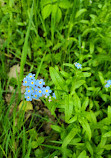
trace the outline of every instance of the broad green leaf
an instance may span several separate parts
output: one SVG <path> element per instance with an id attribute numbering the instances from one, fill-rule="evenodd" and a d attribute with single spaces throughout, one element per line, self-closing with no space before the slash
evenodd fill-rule
<path id="1" fill-rule="evenodd" d="M 90 45 L 90 53 L 92 54 L 94 51 L 94 44 L 91 40 Z"/>
<path id="2" fill-rule="evenodd" d="M 103 137 L 102 136 L 101 141 L 97 147 L 97 153 L 98 155 L 102 155 L 102 154 L 104 151 L 104 149 L 103 149 L 107 141 L 107 138 Z"/>
<path id="3" fill-rule="evenodd" d="M 52 16 L 55 21 L 55 22 L 59 22 L 62 16 L 62 13 L 60 9 L 57 4 L 55 5 L 53 5 L 52 8 Z"/>
<path id="4" fill-rule="evenodd" d="M 77 158 L 86 158 L 86 151 L 84 149 Z"/>
<path id="5" fill-rule="evenodd" d="M 63 129 L 59 126 L 55 125 L 51 125 L 51 128 L 56 131 L 60 133 L 62 130 Z"/>
<path id="6" fill-rule="evenodd" d="M 82 14 L 88 10 L 86 9 L 81 9 L 76 13 L 75 18 L 77 18 Z"/>
<path id="7" fill-rule="evenodd" d="M 67 123 L 70 118 L 72 114 L 73 110 L 73 99 L 71 95 L 67 95 L 65 98 L 65 106 L 64 104 L 65 112 L 65 120 Z"/>
<path id="8" fill-rule="evenodd" d="M 62 64 L 69 67 L 70 67 L 74 69 L 74 64 L 66 63 Z"/>
<path id="9" fill-rule="evenodd" d="M 86 142 L 86 146 L 92 157 L 93 153 L 93 148 L 90 143 L 91 142 Z"/>
<path id="10" fill-rule="evenodd" d="M 86 97 L 82 105 L 82 110 L 84 110 L 85 111 L 89 103 L 89 99 L 90 98 Z"/>
<path id="11" fill-rule="evenodd" d="M 61 43 L 57 43 L 53 48 L 53 50 L 56 50 L 60 48 L 63 44 Z"/>
<path id="12" fill-rule="evenodd" d="M 89 105 L 89 109 L 91 110 L 93 108 L 94 104 L 92 100 L 90 98 Z"/>
<path id="13" fill-rule="evenodd" d="M 108 118 L 111 122 L 111 106 L 108 106 Z"/>
<path id="14" fill-rule="evenodd" d="M 69 120 L 68 123 L 72 123 L 76 121 L 77 120 L 77 116 L 75 116 Z"/>
<path id="15" fill-rule="evenodd" d="M 52 11 L 52 5 L 49 4 L 45 6 L 42 10 L 42 15 L 44 20 L 48 17 L 49 17 Z"/>
<path id="16" fill-rule="evenodd" d="M 56 87 L 62 90 L 67 91 L 68 89 L 66 84 L 65 81 L 53 67 L 51 67 L 49 68 L 51 79 L 52 77 L 52 80 L 55 85 L 56 86 L 58 86 Z"/>
<path id="17" fill-rule="evenodd" d="M 96 116 L 94 112 L 92 111 L 88 112 L 87 111 L 86 116 L 87 120 L 94 124 L 98 123 L 97 122 Z"/>
<path id="18" fill-rule="evenodd" d="M 44 137 L 38 137 L 36 141 L 32 141 L 32 148 L 34 149 L 38 147 L 40 143 L 41 145 L 44 141 Z"/>
<path id="19" fill-rule="evenodd" d="M 33 106 L 31 102 L 29 101 L 21 101 L 18 107 L 19 107 L 19 110 L 22 110 L 26 112 L 30 110 L 33 110 Z"/>
<path id="20" fill-rule="evenodd" d="M 107 150 L 111 150 L 111 144 L 108 144 L 103 147 L 103 148 Z"/>
<path id="21" fill-rule="evenodd" d="M 87 72 L 82 72 L 80 76 L 83 77 L 90 77 L 91 75 L 91 73 Z"/>
<path id="22" fill-rule="evenodd" d="M 73 102 L 75 109 L 81 109 L 81 103 L 80 99 L 77 94 L 78 93 L 74 92 L 73 96 L 74 104 Z"/>
<path id="23" fill-rule="evenodd" d="M 82 68 L 82 71 L 86 71 L 92 69 L 89 67 L 86 67 Z"/>
<path id="24" fill-rule="evenodd" d="M 71 89 L 71 94 L 72 94 L 76 91 L 74 90 L 78 88 L 85 83 L 85 80 L 81 80 L 77 81 L 73 80 L 72 86 Z"/>
<path id="25" fill-rule="evenodd" d="M 64 71 L 60 71 L 60 72 L 64 78 L 69 78 L 70 76 L 70 74 Z"/>
<path id="26" fill-rule="evenodd" d="M 106 133 L 101 137 L 111 137 L 111 131 L 110 131 Z"/>
<path id="27" fill-rule="evenodd" d="M 90 126 L 86 119 L 85 119 L 81 117 L 80 116 L 79 121 L 80 123 L 83 128 L 86 132 L 89 139 L 90 141 L 91 138 L 91 134 L 92 136 Z"/>
<path id="28" fill-rule="evenodd" d="M 99 77 L 102 84 L 103 86 L 105 82 L 102 72 L 98 72 Z"/>
<path id="29" fill-rule="evenodd" d="M 63 0 L 59 2 L 59 7 L 66 9 L 71 7 L 71 5 L 69 1 L 67 0 Z"/>
<path id="30" fill-rule="evenodd" d="M 63 141 L 62 148 L 65 148 L 75 136 L 78 132 L 78 129 L 76 128 L 72 128 L 70 132 L 68 134 Z"/>
<path id="31" fill-rule="evenodd" d="M 97 32 L 97 29 L 95 28 L 90 28 L 86 29 L 82 34 L 82 37 L 86 36 L 88 33 L 93 32 L 91 33 L 96 32 Z"/>
<path id="32" fill-rule="evenodd" d="M 109 96 L 106 94 L 100 94 L 100 95 L 104 102 L 105 101 L 106 102 L 107 101 Z"/>
<path id="33" fill-rule="evenodd" d="M 81 141 L 81 138 L 75 138 L 73 139 L 72 139 L 70 143 L 71 145 L 75 145 Z"/>
<path id="34" fill-rule="evenodd" d="M 56 2 L 58 1 L 56 0 L 41 0 L 41 1 L 40 5 L 41 3 L 41 7 L 43 7 L 49 4 L 51 4 L 51 5 Z"/>

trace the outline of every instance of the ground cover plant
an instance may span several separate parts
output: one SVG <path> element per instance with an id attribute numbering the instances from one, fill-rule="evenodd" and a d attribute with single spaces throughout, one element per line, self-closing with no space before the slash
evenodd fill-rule
<path id="1" fill-rule="evenodd" d="M 111 73 L 111 17 L 111 0 L 38 0 L 1 0 L 0 3 L 0 158 L 71 158 L 111 158 Z"/>

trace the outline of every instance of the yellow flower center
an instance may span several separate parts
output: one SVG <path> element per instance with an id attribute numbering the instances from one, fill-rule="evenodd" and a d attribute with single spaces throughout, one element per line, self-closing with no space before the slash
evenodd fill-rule
<path id="1" fill-rule="evenodd" d="M 37 95 L 34 96 L 37 97 Z"/>
<path id="2" fill-rule="evenodd" d="M 40 80 L 39 84 L 43 83 L 41 82 Z"/>
<path id="3" fill-rule="evenodd" d="M 28 96 L 27 98 L 29 99 L 31 97 Z"/>
<path id="4" fill-rule="evenodd" d="M 29 76 L 31 79 L 32 76 L 33 75 Z"/>
<path id="5" fill-rule="evenodd" d="M 41 93 L 41 91 L 38 92 Z"/>
<path id="6" fill-rule="evenodd" d="M 30 90 L 27 91 L 30 92 Z"/>
<path id="7" fill-rule="evenodd" d="M 48 92 L 48 90 L 45 91 Z"/>
<path id="8" fill-rule="evenodd" d="M 31 82 L 31 84 L 34 84 L 34 82 Z"/>
<path id="9" fill-rule="evenodd" d="M 27 81 L 24 82 L 27 83 Z"/>

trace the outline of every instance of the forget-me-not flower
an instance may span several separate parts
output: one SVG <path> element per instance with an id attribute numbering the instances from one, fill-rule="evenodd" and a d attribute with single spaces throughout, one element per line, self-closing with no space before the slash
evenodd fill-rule
<path id="1" fill-rule="evenodd" d="M 26 97 L 25 95 L 26 101 L 32 101 L 32 97 L 30 95 L 26 95 Z"/>
<path id="2" fill-rule="evenodd" d="M 45 83 L 43 79 L 39 79 L 41 80 L 37 79 L 36 84 L 37 86 L 42 87 L 44 87 L 42 86 L 46 84 Z"/>
<path id="3" fill-rule="evenodd" d="M 74 63 L 77 68 L 77 69 L 81 69 L 82 67 L 82 65 L 81 64 L 76 62 L 77 63 Z"/>
<path id="4" fill-rule="evenodd" d="M 47 96 L 49 96 L 52 91 L 52 89 L 51 91 L 49 86 L 45 86 L 47 87 L 43 87 L 43 94 Z"/>
<path id="5" fill-rule="evenodd" d="M 23 86 L 28 86 L 29 84 L 28 80 L 29 79 L 25 78 L 23 80 Z"/>
<path id="6" fill-rule="evenodd" d="M 52 96 L 52 97 L 56 99 L 56 96 L 54 92 Z"/>
<path id="7" fill-rule="evenodd" d="M 107 80 L 106 83 L 105 87 L 107 88 L 110 87 L 111 84 L 111 80 Z"/>

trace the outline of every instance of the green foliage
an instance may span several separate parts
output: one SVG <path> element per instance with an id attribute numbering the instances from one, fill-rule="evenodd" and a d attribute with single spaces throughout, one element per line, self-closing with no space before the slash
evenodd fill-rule
<path id="1" fill-rule="evenodd" d="M 110 151 L 111 149 L 111 88 L 105 88 L 106 80 L 111 79 L 111 28 L 111 0 L 96 0 L 92 1 L 86 0 L 32 0 L 15 0 L 4 0 L 0 2 L 0 135 L 0 158 L 5 157 L 19 157 L 30 158 L 28 157 L 52 158 L 55 156 L 66 158 L 94 158 L 111 157 Z M 36 109 L 40 102 L 33 103 L 33 112 L 27 112 L 24 110 L 18 108 L 19 105 L 23 96 L 21 92 L 21 83 L 24 75 L 30 72 L 36 73 L 36 77 L 44 78 L 46 82 L 56 94 L 56 99 L 51 98 L 52 102 L 42 99 L 43 104 L 50 111 L 53 116 L 42 113 L 42 109 Z M 20 74 L 17 79 L 13 78 L 9 80 L 7 75 L 10 70 L 10 67 L 19 63 L 20 67 Z M 78 62 L 82 64 L 82 69 L 77 69 L 73 63 Z M 49 133 L 45 131 L 46 123 L 52 126 L 48 126 Z M 13 92 L 9 90 L 9 86 L 13 86 Z"/>

